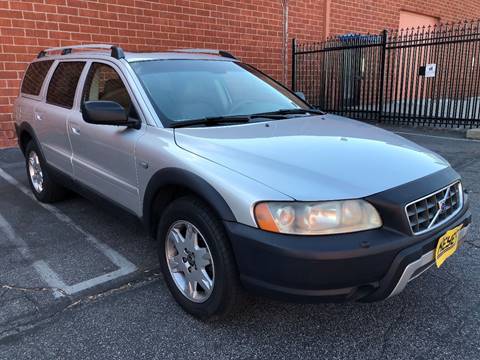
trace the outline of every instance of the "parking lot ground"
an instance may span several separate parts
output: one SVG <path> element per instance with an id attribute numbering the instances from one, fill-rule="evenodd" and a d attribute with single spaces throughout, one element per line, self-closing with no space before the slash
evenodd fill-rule
<path id="1" fill-rule="evenodd" d="M 194 357 L 199 358 L 269 358 L 281 359 L 304 358 L 352 359 L 480 359 L 480 142 L 411 130 L 399 129 L 402 135 L 443 155 L 462 174 L 465 188 L 469 189 L 473 221 L 468 239 L 453 257 L 439 269 L 432 268 L 409 285 L 402 294 L 382 302 L 369 304 L 356 303 L 303 305 L 283 303 L 250 296 L 242 309 L 230 319 L 214 323 L 203 323 L 188 316 L 175 304 L 158 272 L 155 245 L 147 236 L 136 219 L 76 196 L 53 206 L 42 206 L 30 197 L 21 153 L 15 149 L 0 151 L 0 359 L 122 359 L 145 358 L 170 359 Z"/>

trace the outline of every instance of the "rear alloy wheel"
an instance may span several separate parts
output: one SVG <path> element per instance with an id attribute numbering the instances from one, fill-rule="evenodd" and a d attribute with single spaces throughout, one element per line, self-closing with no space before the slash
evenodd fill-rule
<path id="1" fill-rule="evenodd" d="M 28 173 L 30 177 L 30 180 L 35 191 L 35 192 L 40 193 L 43 191 L 43 173 L 40 164 L 39 158 L 37 153 L 33 149 L 28 155 Z"/>
<path id="2" fill-rule="evenodd" d="M 196 317 L 203 319 L 217 319 L 226 316 L 236 307 L 241 296 L 241 288 L 235 262 L 228 238 L 222 223 L 208 205 L 196 197 L 186 196 L 173 201 L 164 212 L 160 219 L 157 235 L 160 265 L 170 291 L 178 303 L 189 313 Z"/>
<path id="3" fill-rule="evenodd" d="M 68 192 L 67 190 L 55 182 L 50 176 L 46 167 L 46 163 L 39 150 L 35 142 L 30 141 L 25 148 L 26 167 L 29 183 L 32 191 L 34 195 L 40 202 L 49 203 L 55 202 L 64 199 Z"/>

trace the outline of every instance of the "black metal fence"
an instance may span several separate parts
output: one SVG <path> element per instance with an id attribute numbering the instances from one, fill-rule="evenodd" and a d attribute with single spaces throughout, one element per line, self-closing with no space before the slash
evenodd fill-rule
<path id="1" fill-rule="evenodd" d="M 354 34 L 335 37 L 321 43 L 297 43 L 293 39 L 292 74 L 292 88 L 296 91 L 303 91 L 310 103 L 326 111 L 360 119 L 399 124 L 411 124 L 450 127 L 480 127 L 480 21 L 475 21 L 429 27 L 384 31 L 378 35 L 366 35 Z"/>

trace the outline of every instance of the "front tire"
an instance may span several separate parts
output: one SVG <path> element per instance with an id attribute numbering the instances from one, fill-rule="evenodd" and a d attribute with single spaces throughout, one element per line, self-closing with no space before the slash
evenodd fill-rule
<path id="1" fill-rule="evenodd" d="M 67 190 L 58 184 L 53 180 L 48 172 L 45 161 L 37 145 L 34 141 L 30 141 L 27 145 L 25 151 L 26 165 L 26 169 L 29 182 L 32 191 L 37 200 L 44 203 L 52 203 L 64 199 L 67 194 Z"/>
<path id="2" fill-rule="evenodd" d="M 158 241 L 160 266 L 169 289 L 176 301 L 190 314 L 201 319 L 217 319 L 226 316 L 234 309 L 240 298 L 241 289 L 235 262 L 226 232 L 221 222 L 210 208 L 202 201 L 196 197 L 188 196 L 176 200 L 168 206 L 159 222 L 157 237 Z"/>

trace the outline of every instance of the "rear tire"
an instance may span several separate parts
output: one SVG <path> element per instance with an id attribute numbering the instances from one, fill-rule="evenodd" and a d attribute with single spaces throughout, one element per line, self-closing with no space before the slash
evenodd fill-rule
<path id="1" fill-rule="evenodd" d="M 207 204 L 192 195 L 175 200 L 168 206 L 159 222 L 157 237 L 158 241 L 160 266 L 169 289 L 176 301 L 189 313 L 197 318 L 213 320 L 225 317 L 236 307 L 241 297 L 241 288 L 235 262 L 226 232 L 221 222 Z"/>
<path id="2" fill-rule="evenodd" d="M 26 166 L 27 175 L 32 192 L 38 201 L 45 203 L 51 203 L 62 200 L 65 198 L 68 192 L 65 188 L 58 184 L 53 180 L 48 172 L 45 159 L 43 158 L 38 146 L 34 141 L 30 141 L 27 145 L 25 150 Z"/>

